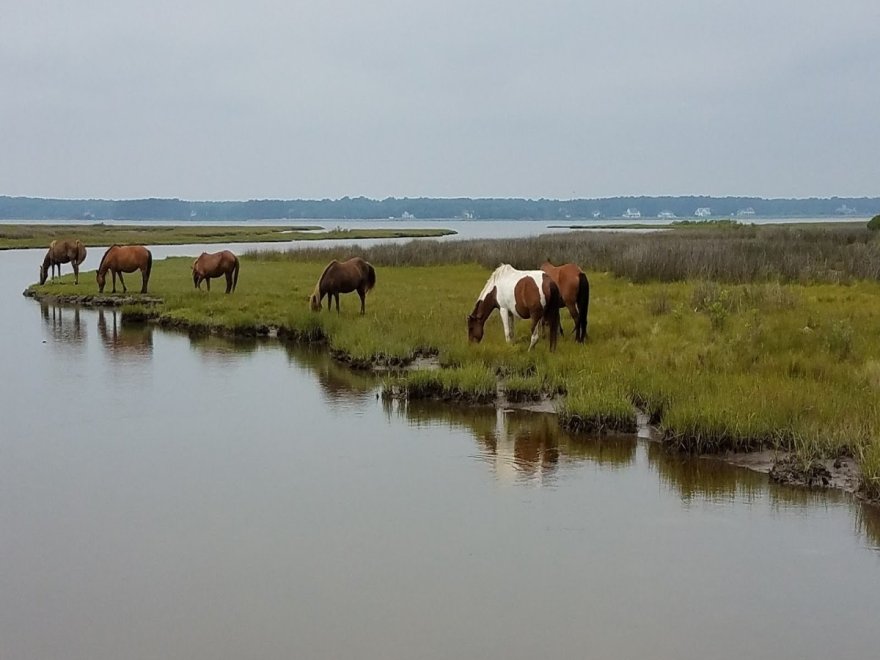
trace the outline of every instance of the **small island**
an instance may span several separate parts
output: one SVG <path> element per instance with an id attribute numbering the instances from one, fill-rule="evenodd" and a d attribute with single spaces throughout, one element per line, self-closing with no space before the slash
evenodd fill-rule
<path id="1" fill-rule="evenodd" d="M 437 237 L 455 234 L 454 230 L 417 228 L 363 228 L 347 229 L 339 227 L 328 230 L 318 226 L 305 225 L 265 226 L 158 225 L 136 224 L 122 225 L 97 223 L 86 225 L 54 224 L 0 224 L 0 250 L 48 247 L 52 240 L 67 238 L 78 238 L 87 247 L 115 244 L 170 245 L 191 244 L 210 244 L 331 240 L 410 238 Z"/>

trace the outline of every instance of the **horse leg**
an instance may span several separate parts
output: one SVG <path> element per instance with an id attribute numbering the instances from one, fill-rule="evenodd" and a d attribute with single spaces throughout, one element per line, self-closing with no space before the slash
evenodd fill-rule
<path id="1" fill-rule="evenodd" d="M 112 293 L 116 293 L 116 275 L 117 275 L 115 271 L 111 270 L 112 282 L 113 287 L 112 288 Z"/>
<path id="2" fill-rule="evenodd" d="M 118 274 L 120 282 L 122 285 L 123 289 L 123 293 L 127 293 L 127 288 L 124 282 L 122 270 Z"/>
<path id="3" fill-rule="evenodd" d="M 142 285 L 141 294 L 147 294 L 147 289 L 149 278 L 149 267 L 141 270 L 142 274 Z"/>
<path id="4" fill-rule="evenodd" d="M 578 314 L 577 307 L 575 303 L 569 303 L 571 304 L 566 304 L 566 306 L 574 323 L 574 331 L 575 339 L 579 341 L 579 336 L 580 334 L 578 326 Z M 560 338 L 562 335 L 562 325 L 560 322 L 559 326 Z"/>
<path id="5" fill-rule="evenodd" d="M 335 293 L 335 302 L 337 314 L 341 313 L 340 312 L 340 309 L 339 292 Z"/>
<path id="6" fill-rule="evenodd" d="M 501 308 L 499 311 L 503 327 L 505 339 L 506 343 L 511 343 L 513 340 L 513 336 L 512 323 L 510 318 L 508 315 L 509 313 L 507 309 Z"/>
<path id="7" fill-rule="evenodd" d="M 543 316 L 533 315 L 532 320 L 532 328 L 530 345 L 528 350 L 530 351 L 534 346 L 537 342 L 540 336 L 540 329 L 542 325 Z"/>
<path id="8" fill-rule="evenodd" d="M 211 279 L 210 277 L 206 277 L 205 280 L 208 293 L 211 289 L 210 281 Z"/>
<path id="9" fill-rule="evenodd" d="M 226 279 L 226 294 L 230 293 L 232 289 L 232 271 L 228 271 L 225 275 Z"/>
<path id="10" fill-rule="evenodd" d="M 78 285 L 78 265 L 74 259 L 73 263 L 73 267 L 75 278 L 75 285 Z"/>
<path id="11" fill-rule="evenodd" d="M 358 288 L 357 292 L 360 298 L 361 304 L 361 309 L 360 314 L 363 315 L 365 314 L 365 292 L 363 288 Z"/>

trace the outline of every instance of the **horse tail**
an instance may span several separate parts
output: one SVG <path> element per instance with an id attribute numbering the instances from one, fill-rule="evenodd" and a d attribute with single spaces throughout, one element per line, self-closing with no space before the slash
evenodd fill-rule
<path id="1" fill-rule="evenodd" d="M 107 248 L 107 249 L 102 257 L 98 268 L 98 272 L 102 273 L 106 272 L 105 263 L 111 251 L 115 248 L 119 247 L 119 244 L 114 244 Z"/>
<path id="2" fill-rule="evenodd" d="M 233 274 L 232 291 L 234 292 L 236 288 L 237 284 L 240 266 L 239 258 L 236 255 L 234 258 Z"/>
<path id="3" fill-rule="evenodd" d="M 153 260 L 151 252 L 148 250 L 146 250 L 147 254 L 147 261 L 146 268 L 144 272 L 144 281 L 145 283 L 149 281 L 149 279 L 152 267 Z"/>
<path id="4" fill-rule="evenodd" d="M 373 266 L 367 262 L 365 262 L 367 270 L 365 293 L 373 289 L 375 285 L 376 281 L 376 275 L 375 270 Z"/>
<path id="5" fill-rule="evenodd" d="M 550 288 L 550 296 L 546 303 L 544 311 L 544 316 L 548 321 L 550 332 L 550 352 L 555 351 L 560 328 L 560 309 L 564 304 L 561 294 L 557 285 L 551 279 Z"/>
<path id="6" fill-rule="evenodd" d="M 590 289 L 588 279 L 585 273 L 579 272 L 579 284 L 577 292 L 577 306 L 578 316 L 576 332 L 576 340 L 583 343 L 587 334 L 588 313 L 590 294 Z"/>

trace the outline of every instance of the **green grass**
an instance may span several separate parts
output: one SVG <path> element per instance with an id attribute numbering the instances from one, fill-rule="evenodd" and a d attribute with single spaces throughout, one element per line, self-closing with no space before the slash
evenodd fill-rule
<path id="1" fill-rule="evenodd" d="M 106 225 L 102 224 L 84 225 L 5 224 L 0 226 L 0 249 L 35 248 L 47 247 L 52 240 L 65 238 L 80 239 L 86 247 L 120 244 L 162 245 L 167 244 L 203 244 L 306 241 L 315 240 L 345 240 L 370 238 L 437 237 L 456 233 L 452 230 L 413 228 L 371 229 L 345 229 L 338 227 L 329 231 L 317 226 L 225 226 L 186 225 L 172 226 L 146 225 Z M 90 261 L 96 257 L 89 256 Z"/>
<path id="2" fill-rule="evenodd" d="M 357 295 L 341 296 L 342 313 L 311 313 L 306 302 L 330 252 L 319 261 L 312 252 L 304 262 L 291 255 L 243 256 L 238 291 L 227 297 L 217 285 L 210 294 L 192 289 L 189 259 L 177 258 L 155 262 L 150 293 L 165 300 L 157 309 L 130 308 L 130 314 L 157 315 L 162 323 L 249 335 L 273 327 L 304 341 L 326 341 L 332 353 L 356 366 L 404 363 L 419 354 L 435 354 L 442 368 L 387 379 L 388 386 L 406 392 L 410 398 L 433 397 L 452 400 L 493 401 L 498 383 L 521 399 L 561 394 L 560 423 L 579 430 L 634 430 L 636 406 L 648 412 L 670 445 L 694 452 L 767 447 L 793 451 L 804 459 L 852 455 L 862 462 L 866 492 L 880 496 L 880 282 L 848 279 L 849 284 L 756 281 L 744 284 L 700 280 L 634 282 L 631 278 L 591 272 L 590 337 L 584 346 L 571 341 L 571 320 L 563 313 L 566 336 L 553 354 L 543 340 L 529 353 L 527 323 L 516 323 L 516 343 L 506 345 L 497 313 L 488 320 L 482 344 L 467 343 L 465 318 L 491 269 L 472 263 L 426 266 L 377 266 L 377 287 L 367 295 L 367 314 L 360 317 Z M 40 294 L 95 293 L 94 275 L 86 273 L 76 288 L 69 277 L 35 290 Z M 129 275 L 129 286 L 135 290 L 140 278 Z"/>

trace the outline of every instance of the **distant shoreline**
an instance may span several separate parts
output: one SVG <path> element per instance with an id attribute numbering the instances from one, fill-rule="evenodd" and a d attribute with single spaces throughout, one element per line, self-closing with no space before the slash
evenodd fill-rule
<path id="1" fill-rule="evenodd" d="M 362 197 L 344 197 L 337 199 L 310 199 L 226 201 L 194 201 L 178 199 L 58 199 L 34 197 L 14 197 L 0 195 L 0 220 L 36 220 L 40 219 L 100 221 L 107 220 L 223 221 L 276 220 L 283 224 L 289 222 L 347 220 L 389 220 L 405 222 L 420 219 L 493 220 L 530 220 L 556 222 L 622 219 L 734 217 L 746 221 L 761 218 L 798 218 L 817 217 L 851 219 L 873 216 L 880 211 L 880 197 L 785 198 L 686 196 L 626 196 L 588 199 L 458 198 L 416 197 L 373 199 Z"/>

